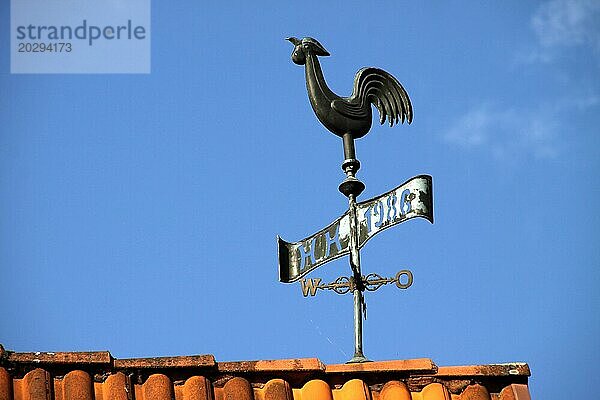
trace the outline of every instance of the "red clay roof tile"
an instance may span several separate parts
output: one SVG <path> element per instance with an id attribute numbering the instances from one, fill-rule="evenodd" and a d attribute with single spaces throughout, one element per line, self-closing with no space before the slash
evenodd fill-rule
<path id="1" fill-rule="evenodd" d="M 523 384 L 511 384 L 503 389 L 500 394 L 499 399 L 502 400 L 530 400 L 530 396 L 529 391 L 527 385 Z"/>
<path id="2" fill-rule="evenodd" d="M 330 387 L 325 381 L 317 379 L 312 380 L 304 384 L 300 391 L 300 400 L 333 400 L 333 395 Z"/>
<path id="3" fill-rule="evenodd" d="M 213 355 L 193 355 L 191 356 L 142 358 L 118 359 L 114 360 L 114 367 L 124 369 L 132 368 L 139 369 L 146 368 L 150 369 L 175 368 L 206 367 L 211 368 L 217 366 Z"/>
<path id="4" fill-rule="evenodd" d="M 7 352 L 7 362 L 39 364 L 112 364 L 112 358 L 110 353 L 106 351 L 100 352 L 45 352 L 15 353 Z"/>
<path id="5" fill-rule="evenodd" d="M 300 372 L 321 371 L 325 371 L 325 366 L 318 358 L 306 358 L 304 359 L 263 360 L 255 361 L 219 362 L 218 365 L 218 371 L 224 373 L 237 373 L 260 372 L 280 372 L 289 371 Z"/>
<path id="6" fill-rule="evenodd" d="M 400 360 L 388 361 L 378 361 L 363 363 L 337 364 L 327 365 L 326 369 L 326 373 L 355 373 L 360 372 L 365 373 L 374 372 L 372 373 L 391 372 L 426 372 L 433 373 L 437 368 L 431 359 L 425 358 L 419 359 Z"/>
<path id="7" fill-rule="evenodd" d="M 74 370 L 65 375 L 62 381 L 61 390 L 63 399 L 94 400 L 94 392 L 92 379 L 88 373 L 80 370 Z M 55 393 L 59 393 L 55 385 Z"/>
<path id="8" fill-rule="evenodd" d="M 487 390 L 484 386 L 478 384 L 474 384 L 467 387 L 463 392 L 461 396 L 461 400 L 490 400 L 490 395 Z"/>
<path id="9" fill-rule="evenodd" d="M 52 386 L 53 381 L 48 372 L 40 368 L 36 368 L 26 374 L 21 383 L 21 388 L 22 398 L 25 400 L 51 400 Z"/>
<path id="10" fill-rule="evenodd" d="M 254 398 L 253 390 L 250 384 L 246 379 L 239 377 L 235 377 L 226 383 L 222 389 L 222 393 L 216 392 L 216 400 L 220 400 L 221 398 L 224 400 L 253 400 Z"/>
<path id="11" fill-rule="evenodd" d="M 451 400 L 450 394 L 444 385 L 440 383 L 432 383 L 422 388 L 421 395 L 423 400 Z"/>
<path id="12" fill-rule="evenodd" d="M 173 397 L 173 388 L 172 384 L 170 380 L 166 375 L 160 374 L 152 374 L 146 381 L 142 386 L 143 400 L 171 400 Z"/>
<path id="13" fill-rule="evenodd" d="M 82 353 L 14 353 L 0 348 L 0 400 L 245 400 L 530 400 L 527 382 L 530 373 L 528 365 L 519 363 L 482 366 L 438 367 L 429 359 L 386 361 L 361 364 L 345 364 L 325 365 L 316 358 L 304 359 L 250 361 L 216 363 L 212 355 L 200 356 L 168 357 L 115 360 L 106 352 Z"/>
<path id="14" fill-rule="evenodd" d="M 198 376 L 193 376 L 186 380 L 183 385 L 179 385 L 175 387 L 175 395 L 177 399 L 194 400 L 199 400 L 212 399 L 212 385 L 210 381 L 204 377 Z"/>
<path id="15" fill-rule="evenodd" d="M 369 389 L 367 385 L 362 380 L 358 379 L 352 379 L 343 384 L 342 388 L 334 392 L 334 400 L 371 400 L 371 394 Z"/>
<path id="16" fill-rule="evenodd" d="M 96 397 L 100 399 L 122 400 L 126 400 L 130 397 L 130 393 L 133 393 L 132 386 L 128 379 L 124 374 L 120 372 L 116 372 L 116 373 L 109 375 L 104 382 L 104 383 L 97 386 L 97 392 L 101 395 Z"/>
<path id="17" fill-rule="evenodd" d="M 6 369 L 0 367 L 0 400 L 11 400 L 13 391 L 12 384 L 12 379 Z"/>
<path id="18" fill-rule="evenodd" d="M 439 376 L 487 376 L 491 375 L 498 376 L 506 376 L 510 375 L 521 376 L 531 376 L 530 370 L 528 365 L 524 363 L 507 363 L 505 364 L 492 364 L 488 365 L 466 366 L 439 367 L 437 374 Z"/>
<path id="19" fill-rule="evenodd" d="M 289 383 L 282 379 L 275 379 L 268 381 L 263 390 L 264 400 L 293 400 L 293 393 Z"/>
<path id="20" fill-rule="evenodd" d="M 398 381 L 390 381 L 385 384 L 380 393 L 380 400 L 411 400 L 411 395 L 409 390 L 406 384 L 402 382 Z"/>

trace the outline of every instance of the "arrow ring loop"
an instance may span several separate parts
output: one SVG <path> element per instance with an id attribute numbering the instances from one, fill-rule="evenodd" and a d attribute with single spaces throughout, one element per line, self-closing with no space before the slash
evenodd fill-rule
<path id="1" fill-rule="evenodd" d="M 397 273 L 395 277 L 396 285 L 399 289 L 406 289 L 410 287 L 412 285 L 413 281 L 413 275 L 411 271 L 407 270 L 402 270 Z M 407 276 L 407 281 L 406 283 L 402 283 L 401 278 L 403 275 Z"/>

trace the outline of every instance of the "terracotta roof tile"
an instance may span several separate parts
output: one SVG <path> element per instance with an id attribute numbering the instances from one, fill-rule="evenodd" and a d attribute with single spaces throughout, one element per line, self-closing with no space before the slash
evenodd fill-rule
<path id="1" fill-rule="evenodd" d="M 380 400 L 411 400 L 411 395 L 409 390 L 406 384 L 402 382 L 398 381 L 388 381 L 384 386 L 380 393 Z"/>
<path id="2" fill-rule="evenodd" d="M 518 376 L 531 376 L 530 370 L 528 365 L 524 363 L 508 363 L 506 364 L 492 364 L 488 365 L 466 366 L 439 367 L 437 375 L 440 376 L 486 376 L 490 375 L 503 376 L 513 375 Z"/>
<path id="3" fill-rule="evenodd" d="M 469 385 L 463 392 L 461 396 L 461 400 L 490 400 L 490 395 L 487 390 L 484 386 L 477 384 Z"/>
<path id="4" fill-rule="evenodd" d="M 433 383 L 424 387 L 421 393 L 422 400 L 451 400 L 450 394 L 445 386 L 440 383 Z"/>
<path id="5" fill-rule="evenodd" d="M 528 365 L 520 363 L 479 366 L 438 367 L 429 359 L 385 361 L 360 364 L 343 364 L 325 365 L 316 358 L 302 359 L 226 362 L 216 363 L 212 355 L 115 360 L 106 352 L 76 353 L 17 353 L 6 351 L 0 345 L 0 400 L 316 400 L 530 400 L 527 382 L 530 373 Z"/>
<path id="6" fill-rule="evenodd" d="M 307 358 L 305 359 L 294 359 L 272 360 L 248 361 L 226 362 L 218 362 L 218 368 L 219 372 L 226 373 L 238 373 L 261 372 L 278 372 L 291 371 L 300 372 L 325 371 L 325 366 L 318 358 Z"/>
<path id="7" fill-rule="evenodd" d="M 13 353 L 7 352 L 7 361 L 17 363 L 46 364 L 112 364 L 112 358 L 109 352 L 104 351 L 102 352 L 46 352 L 24 353 Z"/>
<path id="8" fill-rule="evenodd" d="M 301 396 L 298 396 L 300 400 L 333 400 L 333 395 L 330 386 L 325 381 L 317 379 L 309 381 L 303 385 L 302 389 L 299 392 Z"/>
<path id="9" fill-rule="evenodd" d="M 352 379 L 343 384 L 341 389 L 333 391 L 335 400 L 371 400 L 370 390 L 366 384 L 362 380 L 358 379 Z"/>
<path id="10" fill-rule="evenodd" d="M 22 381 L 20 387 L 23 400 L 47 400 L 51 399 L 53 382 L 48 372 L 40 368 L 36 368 L 26 374 Z"/>
<path id="11" fill-rule="evenodd" d="M 13 389 L 12 384 L 13 382 L 11 377 L 5 368 L 0 368 L 0 400 L 12 400 Z"/>
<path id="12" fill-rule="evenodd" d="M 116 373 L 109 375 L 104 382 L 95 385 L 96 398 L 100 399 L 123 400 L 128 400 L 131 396 L 129 395 L 133 392 L 132 387 L 127 377 L 121 372 L 116 372 Z"/>
<path id="13" fill-rule="evenodd" d="M 166 375 L 160 374 L 152 374 L 146 381 L 142 386 L 142 391 L 143 395 L 140 399 L 147 400 L 171 400 L 174 396 L 173 390 L 173 386 L 170 380 Z M 137 399 L 141 397 L 136 396 Z"/>
<path id="14" fill-rule="evenodd" d="M 215 392 L 217 400 L 223 399 L 224 400 L 253 400 L 254 398 L 253 390 L 250 383 L 246 379 L 239 377 L 234 377 L 226 383 L 222 389 L 222 394 L 217 391 Z"/>
<path id="15" fill-rule="evenodd" d="M 129 369 L 133 368 L 138 369 L 185 368 L 194 367 L 202 367 L 213 368 L 217 366 L 213 355 L 195 355 L 191 356 L 165 357 L 121 359 L 114 360 L 114 367 L 121 369 Z"/>
<path id="16" fill-rule="evenodd" d="M 511 384 L 503 389 L 500 394 L 499 399 L 502 400 L 530 400 L 529 391 L 527 385 L 523 384 Z"/>
<path id="17" fill-rule="evenodd" d="M 282 379 L 274 379 L 269 381 L 268 381 L 263 390 L 264 400 L 293 400 L 293 393 L 289 383 Z"/>
<path id="18" fill-rule="evenodd" d="M 204 377 L 198 376 L 193 376 L 186 380 L 183 385 L 179 385 L 175 387 L 175 392 L 176 398 L 180 399 L 189 400 L 198 400 L 211 399 L 213 390 L 212 385 L 210 381 Z"/>
<path id="19" fill-rule="evenodd" d="M 93 400 L 94 394 L 93 382 L 89 374 L 80 370 L 74 370 L 65 375 L 62 381 L 63 382 L 55 381 L 57 383 L 62 383 L 61 387 L 62 397 L 65 399 Z M 59 390 L 56 390 L 56 384 L 55 387 L 55 393 L 59 393 Z"/>
<path id="20" fill-rule="evenodd" d="M 363 363 L 339 364 L 328 365 L 326 368 L 326 373 L 364 373 L 399 372 L 426 372 L 433 373 L 438 369 L 431 359 L 425 358 L 420 359 L 386 361 L 379 361 Z"/>

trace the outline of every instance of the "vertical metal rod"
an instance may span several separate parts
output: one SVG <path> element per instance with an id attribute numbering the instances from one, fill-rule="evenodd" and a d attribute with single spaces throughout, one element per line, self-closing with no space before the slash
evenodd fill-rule
<path id="1" fill-rule="evenodd" d="M 353 159 L 357 158 L 356 157 L 355 152 L 354 139 L 350 133 L 347 133 L 342 136 L 344 151 L 344 155 L 346 160 Z"/>
<path id="2" fill-rule="evenodd" d="M 354 309 L 354 341 L 355 347 L 354 356 L 347 363 L 356 363 L 370 361 L 363 355 L 363 319 L 365 302 L 364 301 L 364 286 L 361 273 L 359 248 L 358 244 L 359 232 L 357 213 L 356 197 L 364 190 L 365 186 L 354 176 L 360 167 L 360 163 L 356 158 L 353 134 L 347 133 L 342 136 L 345 160 L 341 166 L 346 175 L 346 179 L 340 184 L 339 190 L 348 197 L 349 204 L 350 230 L 350 265 L 353 275 L 351 279 L 351 283 L 353 287 Z"/>
<path id="3" fill-rule="evenodd" d="M 363 304 L 363 294 L 360 290 L 355 288 L 353 293 L 354 301 L 354 341 L 355 349 L 353 358 L 348 363 L 364 362 L 369 360 L 363 354 L 362 332 L 363 328 L 362 324 L 363 312 L 362 306 Z"/>
<path id="4" fill-rule="evenodd" d="M 358 245 L 358 224 L 356 212 L 356 200 L 354 194 L 350 194 L 349 197 L 350 236 L 350 265 L 353 273 L 356 277 L 360 278 L 361 271 L 360 268 L 360 255 Z"/>
<path id="5" fill-rule="evenodd" d="M 347 362 L 354 363 L 369 361 L 363 354 L 363 316 L 364 312 L 363 308 L 364 304 L 363 284 L 360 263 L 360 254 L 358 244 L 358 221 L 356 213 L 356 202 L 355 195 L 351 194 L 349 197 L 350 225 L 350 264 L 353 274 L 353 279 L 354 287 L 353 291 L 354 303 L 354 339 L 355 349 L 353 358 Z"/>

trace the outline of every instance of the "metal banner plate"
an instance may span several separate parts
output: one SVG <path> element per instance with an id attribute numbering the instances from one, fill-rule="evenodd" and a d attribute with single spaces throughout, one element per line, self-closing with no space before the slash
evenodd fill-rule
<path id="1" fill-rule="evenodd" d="M 369 239 L 383 230 L 413 218 L 422 217 L 433 223 L 433 208 L 432 177 L 428 175 L 420 175 L 412 178 L 396 188 L 372 199 L 357 204 L 358 234 L 358 247 L 362 248 Z M 279 281 L 286 283 L 295 282 L 320 266 L 339 257 L 349 254 L 350 230 L 350 222 L 349 213 L 347 212 L 326 227 L 314 234 L 297 242 L 289 243 L 278 237 Z"/>

